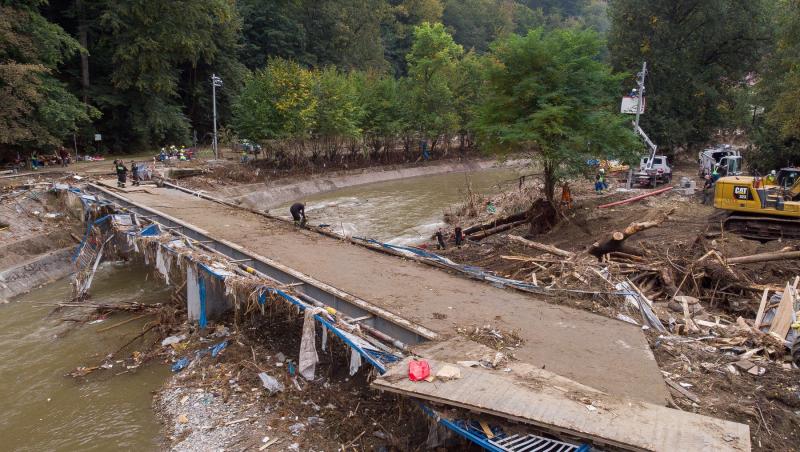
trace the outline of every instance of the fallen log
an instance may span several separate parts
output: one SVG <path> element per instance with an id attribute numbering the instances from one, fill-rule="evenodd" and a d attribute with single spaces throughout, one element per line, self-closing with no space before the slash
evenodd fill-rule
<path id="1" fill-rule="evenodd" d="M 528 222 L 527 218 L 518 221 L 501 225 L 494 228 L 480 231 L 477 233 L 468 237 L 471 241 L 479 241 L 484 239 L 492 235 L 509 230 Z"/>
<path id="2" fill-rule="evenodd" d="M 483 224 L 474 225 L 464 229 L 463 234 L 467 236 L 477 232 L 492 229 L 505 224 L 516 222 L 527 219 L 527 211 L 522 211 L 503 218 L 499 218 Z"/>
<path id="3" fill-rule="evenodd" d="M 788 252 L 778 252 L 764 253 L 746 256 L 737 257 L 726 259 L 727 264 L 740 264 L 764 262 L 783 260 L 797 259 L 800 258 L 800 251 L 790 251 Z"/>
<path id="4" fill-rule="evenodd" d="M 563 250 L 553 246 L 531 241 L 518 236 L 509 235 L 508 239 L 516 243 L 535 249 L 559 256 L 568 258 L 572 259 L 575 255 L 575 253 Z"/>
<path id="5" fill-rule="evenodd" d="M 614 252 L 619 253 L 623 253 L 638 256 L 644 254 L 638 249 L 626 246 L 624 242 L 630 237 L 642 231 L 659 226 L 665 221 L 674 210 L 674 208 L 657 219 L 657 220 L 630 223 L 624 230 L 612 232 L 605 240 L 596 242 L 589 248 L 588 253 L 599 259 L 604 255 Z"/>
<path id="6" fill-rule="evenodd" d="M 658 195 L 666 192 L 672 190 L 672 186 L 657 190 L 646 193 L 623 200 L 601 205 L 597 208 L 605 208 L 617 206 L 626 204 L 646 198 L 652 196 Z"/>

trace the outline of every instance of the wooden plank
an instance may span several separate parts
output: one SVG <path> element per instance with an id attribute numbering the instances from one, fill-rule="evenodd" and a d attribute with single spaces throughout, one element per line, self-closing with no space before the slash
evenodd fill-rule
<path id="1" fill-rule="evenodd" d="M 684 397 L 685 397 L 693 402 L 700 404 L 700 400 L 698 396 L 692 392 L 683 387 L 679 384 L 671 380 L 667 379 L 666 382 L 671 388 Z"/>
<path id="2" fill-rule="evenodd" d="M 598 392 L 569 390 L 551 382 L 549 378 L 532 378 L 527 381 L 518 377 L 510 377 L 503 372 L 461 367 L 462 379 L 430 382 L 410 382 L 407 377 L 408 357 L 372 383 L 374 388 L 504 418 L 536 426 L 551 431 L 572 435 L 627 450 L 642 451 L 673 451 L 678 449 L 696 451 L 750 451 L 749 426 L 672 409 L 639 401 L 624 399 Z M 444 365 L 452 365 L 445 362 L 429 360 L 433 374 Z"/>
<path id="3" fill-rule="evenodd" d="M 699 331 L 699 328 L 695 324 L 691 317 L 691 314 L 688 305 L 688 300 L 684 297 L 682 300 L 683 315 L 684 317 L 685 325 L 688 331 L 695 332 Z"/>
<path id="4" fill-rule="evenodd" d="M 759 306 L 754 324 L 755 328 L 759 329 L 762 322 L 767 301 L 768 297 L 769 290 L 765 288 Z"/>
<path id="5" fill-rule="evenodd" d="M 544 244 L 537 242 L 531 241 L 518 236 L 510 235 L 506 238 L 511 241 L 525 246 L 557 256 L 568 258 L 573 258 L 576 254 L 571 252 L 560 249 L 551 245 Z"/>
<path id="6" fill-rule="evenodd" d="M 782 296 L 780 304 L 776 310 L 774 318 L 773 318 L 769 329 L 769 333 L 774 333 L 781 338 L 785 338 L 792 322 L 792 315 L 794 311 L 794 289 L 788 282 Z"/>

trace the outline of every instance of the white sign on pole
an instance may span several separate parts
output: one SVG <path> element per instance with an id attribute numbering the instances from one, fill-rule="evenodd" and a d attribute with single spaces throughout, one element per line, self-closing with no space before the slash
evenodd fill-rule
<path id="1" fill-rule="evenodd" d="M 621 107 L 621 113 L 626 114 L 636 114 L 637 106 L 639 101 L 637 97 L 626 96 L 622 98 Z M 643 97 L 639 114 L 644 114 L 646 105 L 646 99 Z"/>
<path id="2" fill-rule="evenodd" d="M 100 134 L 95 134 L 94 137 L 94 141 L 101 141 L 102 139 L 102 135 Z"/>

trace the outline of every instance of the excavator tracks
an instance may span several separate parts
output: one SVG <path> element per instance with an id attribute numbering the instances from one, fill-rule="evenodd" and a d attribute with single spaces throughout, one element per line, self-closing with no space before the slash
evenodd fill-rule
<path id="1" fill-rule="evenodd" d="M 729 215 L 723 222 L 725 230 L 739 235 L 745 238 L 762 241 L 763 242 L 781 239 L 800 239 L 800 220 L 796 219 L 770 216 L 754 215 Z"/>

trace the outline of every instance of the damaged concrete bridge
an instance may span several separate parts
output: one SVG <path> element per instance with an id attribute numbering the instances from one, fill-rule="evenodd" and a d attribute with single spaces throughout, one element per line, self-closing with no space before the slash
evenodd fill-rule
<path id="1" fill-rule="evenodd" d="M 419 262 L 308 230 L 298 229 L 289 223 L 184 190 L 167 187 L 133 187 L 117 190 L 110 181 L 85 187 L 85 191 L 202 244 L 209 249 L 284 284 L 291 284 L 300 298 L 330 306 L 411 354 L 428 358 L 435 367 L 473 360 L 483 351 L 480 345 L 459 337 L 456 330 L 490 324 L 498 328 L 516 331 L 523 342 L 513 353 L 518 362 L 505 372 L 463 368 L 464 379 L 439 385 L 418 386 L 403 380 L 407 361 L 401 361 L 375 382 L 374 387 L 451 407 L 458 407 L 531 425 L 539 429 L 618 448 L 633 450 L 672 450 L 685 447 L 689 450 L 750 450 L 748 426 L 665 408 L 669 396 L 662 375 L 640 327 L 566 306 L 515 290 L 500 288 Z M 472 438 L 464 425 L 459 433 L 490 450 L 534 450 L 491 441 L 490 431 Z M 537 444 L 533 439 L 519 444 Z"/>

